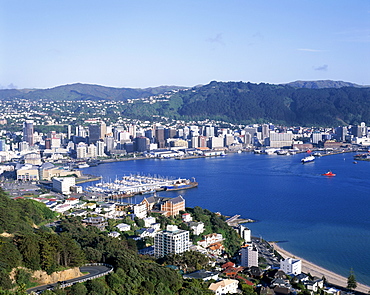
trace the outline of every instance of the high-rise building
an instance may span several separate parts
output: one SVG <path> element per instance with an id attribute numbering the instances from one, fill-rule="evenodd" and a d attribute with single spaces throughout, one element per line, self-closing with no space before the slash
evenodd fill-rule
<path id="1" fill-rule="evenodd" d="M 26 120 L 23 124 L 23 140 L 29 144 L 29 146 L 33 146 L 34 144 L 34 139 L 33 135 L 34 131 L 34 121 L 32 120 Z"/>
<path id="2" fill-rule="evenodd" d="M 77 144 L 76 151 L 76 155 L 77 159 L 85 159 L 87 155 L 87 144 L 80 142 L 82 143 Z"/>
<path id="3" fill-rule="evenodd" d="M 168 254 L 174 253 L 177 254 L 182 253 L 189 250 L 189 231 L 177 229 L 179 228 L 175 225 L 168 225 L 166 230 L 157 233 L 154 240 L 155 257 L 162 257 Z"/>
<path id="4" fill-rule="evenodd" d="M 165 146 L 165 142 L 164 127 L 160 126 L 157 126 L 155 130 L 156 143 L 158 144 L 158 148 L 164 148 Z"/>
<path id="5" fill-rule="evenodd" d="M 241 249 L 241 266 L 246 267 L 258 266 L 258 249 L 253 245 L 247 245 Z"/>
<path id="6" fill-rule="evenodd" d="M 108 136 L 104 138 L 105 148 L 106 151 L 109 152 L 113 150 L 114 148 L 115 150 L 115 144 L 114 137 L 112 136 Z"/>
<path id="7" fill-rule="evenodd" d="M 97 156 L 97 148 L 94 144 L 90 144 L 87 148 L 87 157 L 92 158 L 96 158 Z"/>
<path id="8" fill-rule="evenodd" d="M 105 138 L 107 127 L 106 129 L 106 125 L 104 122 L 100 122 L 100 124 L 89 125 L 89 142 L 92 143 L 96 143 L 98 140 L 103 139 Z"/>
<path id="9" fill-rule="evenodd" d="M 164 140 L 166 140 L 170 138 L 174 138 L 177 134 L 178 131 L 174 128 L 170 127 L 169 128 L 165 128 L 164 131 Z M 180 137 L 179 135 L 178 137 Z"/>
<path id="10" fill-rule="evenodd" d="M 100 140 L 96 142 L 97 150 L 97 156 L 105 156 L 104 150 L 105 148 L 105 143 L 102 141 Z"/>
<path id="11" fill-rule="evenodd" d="M 150 143 L 148 138 L 141 136 L 142 137 L 137 137 L 135 140 L 136 145 L 136 149 L 138 152 L 142 152 L 147 151 L 149 147 L 149 143 Z"/>
<path id="12" fill-rule="evenodd" d="M 6 140 L 4 139 L 0 139 L 0 151 L 6 151 Z"/>

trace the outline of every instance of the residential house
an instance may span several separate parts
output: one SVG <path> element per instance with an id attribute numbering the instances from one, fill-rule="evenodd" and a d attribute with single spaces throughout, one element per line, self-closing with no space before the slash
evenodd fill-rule
<path id="1" fill-rule="evenodd" d="M 94 226 L 100 229 L 101 230 L 105 230 L 105 228 L 108 224 L 104 217 L 99 216 L 97 217 L 89 217 L 85 219 L 82 220 L 82 223 L 87 226 Z"/>
<path id="2" fill-rule="evenodd" d="M 219 278 L 219 273 L 217 272 L 207 271 L 202 269 L 195 272 L 183 275 L 183 278 L 186 279 L 200 279 L 204 281 L 213 280 L 217 281 Z"/>
<path id="3" fill-rule="evenodd" d="M 194 235 L 199 235 L 204 232 L 204 223 L 202 222 L 194 222 L 192 221 L 187 223 L 190 228 L 193 232 Z"/>
<path id="4" fill-rule="evenodd" d="M 203 240 L 199 241 L 198 240 L 198 245 L 202 246 L 202 247 L 206 248 L 212 244 L 219 242 L 221 242 L 223 239 L 222 234 L 214 233 L 206 235 L 205 235 Z"/>
<path id="5" fill-rule="evenodd" d="M 114 232 L 110 232 L 108 235 L 108 236 L 116 238 L 119 238 L 120 237 L 120 233 L 116 232 L 118 231 L 112 231 Z"/>
<path id="6" fill-rule="evenodd" d="M 116 226 L 121 232 L 125 231 L 129 231 L 131 228 L 131 226 L 129 224 L 121 223 Z"/>
<path id="7" fill-rule="evenodd" d="M 217 295 L 228 294 L 234 294 L 238 292 L 238 285 L 239 281 L 234 279 L 227 279 L 214 283 L 211 284 L 208 289 L 212 291 Z"/>

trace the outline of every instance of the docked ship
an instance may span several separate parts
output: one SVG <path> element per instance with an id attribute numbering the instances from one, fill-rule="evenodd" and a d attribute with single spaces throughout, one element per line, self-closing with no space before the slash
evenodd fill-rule
<path id="1" fill-rule="evenodd" d="M 315 160 L 315 157 L 313 155 L 309 155 L 311 156 L 308 156 L 304 158 L 301 159 L 302 164 L 303 163 L 306 163 L 311 162 Z"/>
<path id="2" fill-rule="evenodd" d="M 174 184 L 162 186 L 162 188 L 166 191 L 171 191 L 187 189 L 193 188 L 198 186 L 198 182 L 194 181 L 196 180 L 194 178 L 192 182 L 188 179 L 179 179 L 175 181 L 172 183 Z"/>

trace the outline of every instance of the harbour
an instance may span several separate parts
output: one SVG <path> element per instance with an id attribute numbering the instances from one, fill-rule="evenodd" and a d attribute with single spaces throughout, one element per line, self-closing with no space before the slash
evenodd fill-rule
<path id="1" fill-rule="evenodd" d="M 115 162 L 95 167 L 85 168 L 84 172 L 94 175 L 102 175 L 104 181 L 139 171 L 145 175 L 163 174 L 188 179 L 195 178 L 200 185 L 196 189 L 162 192 L 158 192 L 172 198 L 181 194 L 186 201 L 186 206 L 192 207 L 199 206 L 229 216 L 237 214 L 257 221 L 246 224 L 255 236 L 262 236 L 265 240 L 286 241 L 282 247 L 294 254 L 346 277 L 352 266 L 359 282 L 370 285 L 370 276 L 368 272 L 370 233 L 368 209 L 370 205 L 368 194 L 370 187 L 368 179 L 369 163 L 361 160 L 354 166 L 353 161 L 354 153 L 334 154 L 319 158 L 307 165 L 301 165 L 302 153 L 285 157 L 274 155 L 258 155 L 245 153 L 229 153 L 227 157 L 202 158 L 185 161 L 149 159 L 144 161 Z M 336 173 L 336 177 L 323 177 L 322 174 L 330 170 Z M 140 195 L 136 195 L 133 200 L 141 201 Z"/>

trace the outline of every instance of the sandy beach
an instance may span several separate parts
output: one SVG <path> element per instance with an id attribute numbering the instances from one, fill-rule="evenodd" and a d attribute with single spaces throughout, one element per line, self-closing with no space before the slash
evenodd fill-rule
<path id="1" fill-rule="evenodd" d="M 325 276 L 326 280 L 331 284 L 346 288 L 347 284 L 347 278 L 337 274 L 324 268 L 314 264 L 293 254 L 287 251 L 282 248 L 276 243 L 270 243 L 279 254 L 284 258 L 290 257 L 291 258 L 300 259 L 302 262 L 302 272 L 309 273 L 314 276 L 321 278 Z M 355 291 L 364 293 L 368 294 L 370 290 L 370 286 L 365 285 L 357 282 L 357 287 Z"/>

